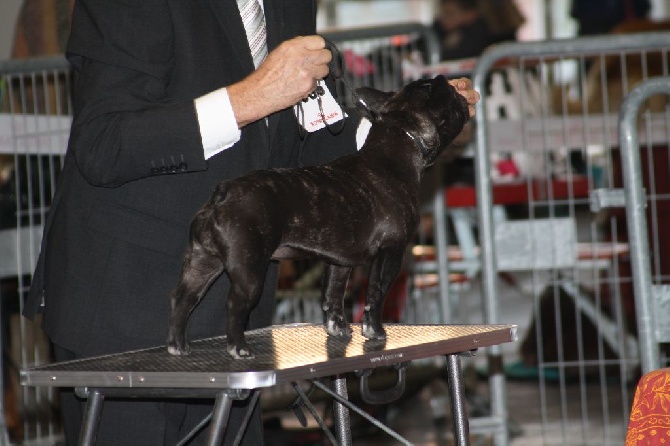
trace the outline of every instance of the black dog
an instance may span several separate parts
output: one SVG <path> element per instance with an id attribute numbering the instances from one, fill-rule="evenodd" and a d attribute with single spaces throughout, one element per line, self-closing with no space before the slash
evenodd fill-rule
<path id="1" fill-rule="evenodd" d="M 398 92 L 388 93 L 367 88 L 357 89 L 357 94 L 371 112 L 372 126 L 365 144 L 357 154 L 344 157 L 322 166 L 257 171 L 235 179 L 221 182 L 208 202 L 195 216 L 191 226 L 191 244 L 186 253 L 179 283 L 171 296 L 171 312 L 167 349 L 173 355 L 187 354 L 186 326 L 189 315 L 214 280 L 225 271 L 230 279 L 227 334 L 228 352 L 236 358 L 252 356 L 244 337 L 244 328 L 250 311 L 258 301 L 269 260 L 311 256 L 322 259 L 326 264 L 323 289 L 323 308 L 325 312 L 325 328 L 330 335 L 350 336 L 351 332 L 343 311 L 343 298 L 347 281 L 353 266 L 371 263 L 365 310 L 362 321 L 362 334 L 369 339 L 385 339 L 385 332 L 381 320 L 384 297 L 400 271 L 405 249 L 419 222 L 419 187 L 422 173 L 460 132 L 469 118 L 468 103 L 441 75 L 434 79 L 412 82 Z"/>

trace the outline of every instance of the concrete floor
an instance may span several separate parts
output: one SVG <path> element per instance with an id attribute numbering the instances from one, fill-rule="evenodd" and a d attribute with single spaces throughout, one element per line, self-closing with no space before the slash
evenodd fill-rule
<path id="1" fill-rule="evenodd" d="M 537 382 L 508 381 L 507 387 L 510 416 L 510 446 L 562 445 L 624 445 L 626 423 L 620 410 L 611 410 L 606 421 L 597 407 L 584 418 L 575 415 L 579 410 L 580 398 L 571 398 L 565 408 L 570 415 L 567 422 L 560 421 L 561 403 L 557 392 L 547 392 L 549 410 L 544 423 L 539 415 L 540 390 Z M 454 444 L 446 394 L 434 390 L 440 386 L 429 385 L 419 393 L 387 409 L 371 413 L 378 419 L 382 420 L 392 429 L 413 445 L 436 446 L 445 446 Z M 268 428 L 268 446 L 308 445 L 330 445 L 315 423 L 310 423 L 309 429 L 302 429 L 290 414 L 285 414 L 282 420 L 283 429 Z M 352 415 L 352 436 L 354 446 L 400 445 L 404 444 L 370 425 L 357 415 Z M 494 445 L 490 435 L 472 433 L 471 445 Z M 600 389 L 593 385 L 588 391 L 591 406 L 598 406 Z M 446 417 L 434 418 L 436 403 L 447 405 Z M 607 389 L 611 396 L 620 392 L 616 385 Z M 486 384 L 482 382 L 481 389 L 485 392 Z"/>

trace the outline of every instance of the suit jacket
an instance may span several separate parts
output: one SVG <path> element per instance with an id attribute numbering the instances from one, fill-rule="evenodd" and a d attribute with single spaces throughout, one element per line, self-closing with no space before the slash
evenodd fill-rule
<path id="1" fill-rule="evenodd" d="M 193 98 L 240 80 L 254 70 L 236 0 L 76 0 L 67 54 L 76 74 L 73 124 L 66 158 L 47 223 L 40 257 L 24 312 L 29 317 L 43 312 L 43 328 L 55 344 L 87 356 L 163 344 L 166 338 L 170 292 L 177 282 L 191 218 L 220 181 L 255 169 L 321 163 L 355 150 L 356 118 L 349 118 L 343 132 L 335 136 L 324 130 L 303 138 L 291 110 L 282 111 L 244 128 L 238 144 L 205 161 Z M 315 34 L 316 12 L 315 0 L 267 0 L 265 6 L 269 50 L 291 36 Z M 224 334 L 227 279 L 224 274 L 192 314 L 188 329 L 190 339 Z M 277 268 L 271 266 L 262 300 L 251 319 L 251 327 L 264 326 L 271 322 Z"/>

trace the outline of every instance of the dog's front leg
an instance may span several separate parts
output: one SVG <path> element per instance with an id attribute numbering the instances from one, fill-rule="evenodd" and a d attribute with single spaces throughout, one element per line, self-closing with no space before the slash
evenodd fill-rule
<path id="1" fill-rule="evenodd" d="M 380 250 L 371 267 L 364 311 L 362 318 L 362 335 L 369 339 L 386 339 L 386 334 L 382 324 L 382 315 L 384 300 L 387 294 L 401 269 L 403 256 L 403 249 L 392 248 L 390 249 Z"/>
<path id="2" fill-rule="evenodd" d="M 326 264 L 324 268 L 324 272 L 322 290 L 324 317 L 324 325 L 328 334 L 335 336 L 351 336 L 352 332 L 348 324 L 344 311 L 344 296 L 347 282 L 352 270 L 352 267 L 344 267 Z"/>

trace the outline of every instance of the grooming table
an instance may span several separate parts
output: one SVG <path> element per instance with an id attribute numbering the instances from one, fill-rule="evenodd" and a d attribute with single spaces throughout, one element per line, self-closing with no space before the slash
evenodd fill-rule
<path id="1" fill-rule="evenodd" d="M 447 356 L 447 369 L 456 444 L 469 445 L 469 424 L 464 405 L 460 358 L 461 353 L 516 340 L 516 325 L 412 325 L 386 324 L 387 341 L 369 341 L 360 334 L 360 324 L 351 324 L 354 334 L 350 339 L 328 336 L 320 324 L 293 324 L 275 326 L 247 332 L 245 337 L 255 358 L 235 360 L 227 353 L 225 336 L 190 342 L 191 354 L 187 356 L 170 356 L 164 346 L 34 367 L 21 371 L 21 384 L 30 386 L 75 387 L 80 396 L 89 398 L 79 444 L 94 444 L 103 403 L 106 397 L 154 397 L 159 398 L 212 397 L 215 401 L 209 434 L 209 445 L 220 445 L 233 399 L 247 399 L 251 390 L 304 380 L 311 380 L 316 384 L 319 378 L 332 377 L 334 390 L 332 394 L 339 404 L 335 404 L 335 428 L 340 445 L 351 445 L 351 438 L 348 409 L 357 409 L 348 402 L 345 373 L 368 370 L 382 366 L 396 366 L 415 360 L 442 355 Z M 404 380 L 399 366 L 398 384 Z"/>

